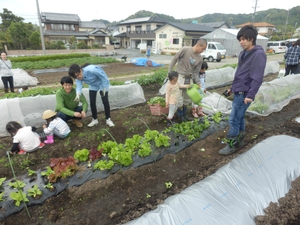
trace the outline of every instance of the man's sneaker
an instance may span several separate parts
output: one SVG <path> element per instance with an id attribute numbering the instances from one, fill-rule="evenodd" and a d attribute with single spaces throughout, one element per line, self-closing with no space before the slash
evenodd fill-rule
<path id="1" fill-rule="evenodd" d="M 83 125 L 79 120 L 73 119 L 72 122 L 75 126 L 79 128 L 83 126 Z"/>
<path id="2" fill-rule="evenodd" d="M 42 142 L 41 142 L 38 147 L 40 149 L 44 147 L 46 145 Z"/>
<path id="3" fill-rule="evenodd" d="M 92 119 L 91 123 L 90 123 L 86 126 L 91 127 L 92 127 L 98 124 L 98 119 Z"/>
<path id="4" fill-rule="evenodd" d="M 20 155 L 26 154 L 26 151 L 21 149 L 18 153 Z"/>
<path id="5" fill-rule="evenodd" d="M 110 118 L 106 120 L 106 124 L 110 127 L 114 127 L 115 126 L 111 119 Z"/>

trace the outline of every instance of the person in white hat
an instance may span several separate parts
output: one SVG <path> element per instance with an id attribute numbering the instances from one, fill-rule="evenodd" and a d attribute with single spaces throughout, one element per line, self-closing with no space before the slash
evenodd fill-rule
<path id="1" fill-rule="evenodd" d="M 43 142 L 46 144 L 50 144 L 54 143 L 54 135 L 55 135 L 62 139 L 67 137 L 71 131 L 67 123 L 59 117 L 57 117 L 57 113 L 51 110 L 47 110 L 43 113 L 42 118 L 46 120 L 48 122 L 44 125 L 43 126 L 43 130 L 46 135 L 47 138 L 48 139 Z"/>

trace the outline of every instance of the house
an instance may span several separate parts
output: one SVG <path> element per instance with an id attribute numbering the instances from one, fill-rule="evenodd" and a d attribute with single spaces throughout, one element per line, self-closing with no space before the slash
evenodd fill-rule
<path id="1" fill-rule="evenodd" d="M 77 14 L 54 13 L 48 12 L 41 12 L 41 19 L 44 26 L 44 32 L 43 34 L 45 43 L 53 41 L 61 41 L 66 44 L 70 43 L 70 39 L 74 36 L 77 40 L 77 42 L 84 41 L 88 46 L 92 46 L 96 43 L 100 45 L 109 44 L 109 36 L 106 32 L 106 25 L 101 22 L 97 21 L 91 21 L 87 22 L 81 21 Z"/>
<path id="2" fill-rule="evenodd" d="M 216 29 L 221 28 L 233 28 L 226 22 L 208 22 L 206 23 L 199 23 L 199 25 L 203 25 L 211 27 Z"/>
<path id="3" fill-rule="evenodd" d="M 269 36 L 276 32 L 276 27 L 275 25 L 264 22 L 255 22 L 257 23 L 253 23 L 253 26 L 257 29 L 258 33 L 259 34 L 263 36 Z M 252 23 L 248 22 L 246 23 L 235 26 L 238 28 L 240 28 L 246 25 L 252 25 Z"/>
<path id="4" fill-rule="evenodd" d="M 219 42 L 225 47 L 226 51 L 226 55 L 237 56 L 243 50 L 238 40 L 237 39 L 237 34 L 239 30 L 240 29 L 229 29 L 219 28 L 221 29 L 217 29 L 210 33 L 203 36 L 202 37 L 207 39 L 207 41 L 212 41 Z M 265 51 L 267 48 L 268 38 L 265 37 L 258 34 L 256 42 L 257 45 L 261 45 L 264 49 Z"/>
<path id="5" fill-rule="evenodd" d="M 150 17 L 149 17 L 130 19 L 119 23 L 118 26 L 120 34 L 114 36 L 114 37 L 119 39 L 120 40 L 120 44 L 122 48 L 129 48 L 133 49 L 137 48 L 140 43 L 145 43 L 150 46 L 152 46 L 152 42 L 155 41 L 155 35 L 154 30 L 164 25 L 166 22 L 165 20 L 161 19 L 156 16 L 152 16 Z"/>
<path id="6" fill-rule="evenodd" d="M 166 53 L 169 52 L 176 52 L 184 46 L 191 46 L 195 45 L 199 38 L 215 30 L 215 29 L 204 25 L 196 24 L 191 24 L 175 23 L 169 22 L 164 25 L 160 27 L 155 30 L 155 46 L 151 46 L 154 48 L 154 53 L 156 50 L 159 54 L 161 51 Z"/>

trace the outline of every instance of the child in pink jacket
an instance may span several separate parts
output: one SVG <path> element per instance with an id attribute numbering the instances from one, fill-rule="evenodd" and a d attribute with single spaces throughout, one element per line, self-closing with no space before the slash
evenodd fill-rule
<path id="1" fill-rule="evenodd" d="M 177 109 L 177 103 L 179 99 L 180 95 L 179 94 L 180 88 L 188 88 L 192 85 L 181 85 L 177 82 L 178 80 L 178 72 L 174 71 L 171 71 L 168 75 L 169 82 L 167 83 L 166 88 L 165 101 L 166 99 L 166 107 L 169 107 L 169 113 L 167 119 L 169 127 L 171 124 L 172 126 L 174 115 Z"/>

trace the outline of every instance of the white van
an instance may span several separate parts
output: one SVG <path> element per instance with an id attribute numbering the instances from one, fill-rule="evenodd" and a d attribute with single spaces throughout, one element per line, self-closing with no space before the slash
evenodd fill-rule
<path id="1" fill-rule="evenodd" d="M 269 41 L 267 45 L 268 50 L 269 49 L 272 49 L 273 51 L 273 53 L 285 53 L 287 49 L 286 44 L 286 42 L 284 41 Z"/>
<path id="2" fill-rule="evenodd" d="M 207 59 L 209 62 L 213 62 L 215 59 L 218 62 L 222 61 L 220 60 L 226 58 L 226 50 L 222 44 L 218 42 L 209 42 L 208 41 L 206 50 L 201 53 L 201 54 L 203 57 L 203 59 Z"/>
<path id="3" fill-rule="evenodd" d="M 120 42 L 116 41 L 112 42 L 112 44 L 113 45 L 115 49 L 120 49 Z"/>

